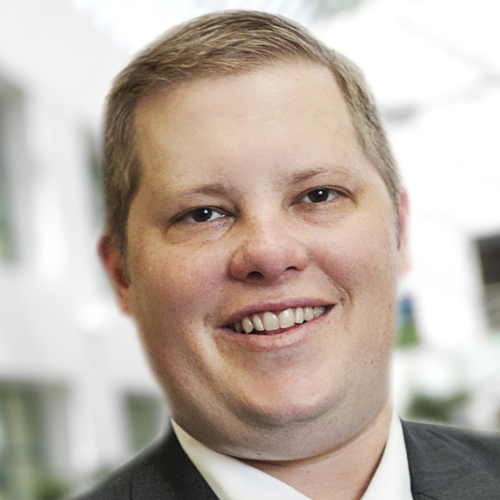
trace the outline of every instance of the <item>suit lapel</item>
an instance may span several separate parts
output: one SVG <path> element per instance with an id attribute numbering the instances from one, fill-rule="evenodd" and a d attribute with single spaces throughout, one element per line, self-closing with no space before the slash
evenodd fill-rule
<path id="1" fill-rule="evenodd" d="M 403 422 L 403 430 L 408 458 L 413 496 L 415 500 L 489 500 L 500 498 L 500 440 L 496 437 L 483 437 L 471 434 L 455 429 Z M 140 466 L 135 468 L 131 480 L 131 495 L 128 500 L 219 500 L 184 452 L 172 431 L 165 441 L 143 459 Z"/>
<path id="2" fill-rule="evenodd" d="M 204 479 L 182 449 L 174 433 L 170 433 L 166 439 L 148 458 L 142 465 L 141 469 L 135 472 L 132 482 L 132 500 L 219 500 Z"/>
<path id="3" fill-rule="evenodd" d="M 411 478 L 412 492 L 415 500 L 490 500 L 494 498 L 500 498 L 500 482 L 498 474 L 500 467 L 499 445 L 498 438 L 488 438 L 475 436 L 456 429 L 402 422 Z"/>

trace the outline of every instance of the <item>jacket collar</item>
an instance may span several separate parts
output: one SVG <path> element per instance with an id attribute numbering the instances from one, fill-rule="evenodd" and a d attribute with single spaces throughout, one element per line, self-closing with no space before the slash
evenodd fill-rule
<path id="1" fill-rule="evenodd" d="M 164 441 L 145 458 L 140 469 L 134 474 L 131 484 L 131 499 L 137 500 L 219 500 L 180 446 L 174 432 L 171 431 Z"/>
<path id="2" fill-rule="evenodd" d="M 500 497 L 500 441 L 499 437 L 477 435 L 453 428 L 403 422 L 403 430 L 408 457 L 413 497 L 417 500 L 489 500 Z"/>
<path id="3" fill-rule="evenodd" d="M 411 480 L 412 493 L 415 500 L 489 500 L 500 497 L 500 437 L 476 435 L 457 429 L 403 422 L 403 431 L 408 458 Z M 170 432 L 167 438 L 155 449 L 144 458 L 140 468 L 136 469 L 131 482 L 131 499 L 136 500 L 217 500 L 216 496 L 181 447 L 174 433 Z"/>

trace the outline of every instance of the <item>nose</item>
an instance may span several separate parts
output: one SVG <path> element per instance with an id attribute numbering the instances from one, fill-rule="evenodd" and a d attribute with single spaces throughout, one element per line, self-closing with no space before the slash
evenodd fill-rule
<path id="1" fill-rule="evenodd" d="M 274 283 L 303 270 L 308 265 L 308 252 L 304 241 L 294 228 L 290 221 L 272 219 L 269 215 L 260 218 L 256 218 L 243 224 L 239 229 L 237 237 L 238 242 L 231 259 L 229 270 L 232 277 L 238 280 L 256 283 Z"/>

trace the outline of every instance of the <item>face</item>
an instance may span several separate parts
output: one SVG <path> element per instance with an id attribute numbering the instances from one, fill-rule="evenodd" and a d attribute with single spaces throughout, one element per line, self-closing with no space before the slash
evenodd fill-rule
<path id="1" fill-rule="evenodd" d="M 173 418 L 190 434 L 216 449 L 239 456 L 291 456 L 286 444 L 301 438 L 315 452 L 324 445 L 324 428 L 334 428 L 333 439 L 340 443 L 368 425 L 388 399 L 388 376 L 397 286 L 405 244 L 398 245 L 396 217 L 384 182 L 360 149 L 346 106 L 328 69 L 304 63 L 278 64 L 245 74 L 190 83 L 141 103 L 136 117 L 142 169 L 141 185 L 129 213 L 127 263 L 130 280 L 117 279 L 118 251 L 111 246 L 106 253 L 123 309 L 135 318 L 155 372 L 169 397 Z"/>

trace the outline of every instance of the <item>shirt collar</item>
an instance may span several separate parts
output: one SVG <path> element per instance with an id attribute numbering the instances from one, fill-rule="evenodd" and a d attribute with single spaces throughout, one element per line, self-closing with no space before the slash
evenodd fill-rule
<path id="1" fill-rule="evenodd" d="M 220 500 L 254 500 L 258 498 L 262 500 L 312 500 L 287 484 L 269 475 L 232 457 L 224 455 L 210 449 L 189 435 L 172 420 L 172 427 L 183 449 Z M 382 497 L 386 500 L 412 500 L 408 463 L 401 422 L 398 416 L 393 412 L 387 443 L 379 465 L 366 491 L 361 500 L 378 500 Z"/>
<path id="2" fill-rule="evenodd" d="M 366 491 L 361 500 L 379 500 L 383 498 L 386 500 L 412 500 L 411 485 L 407 455 L 402 426 L 399 416 L 393 411 L 388 438 L 385 449 L 378 467 Z"/>

